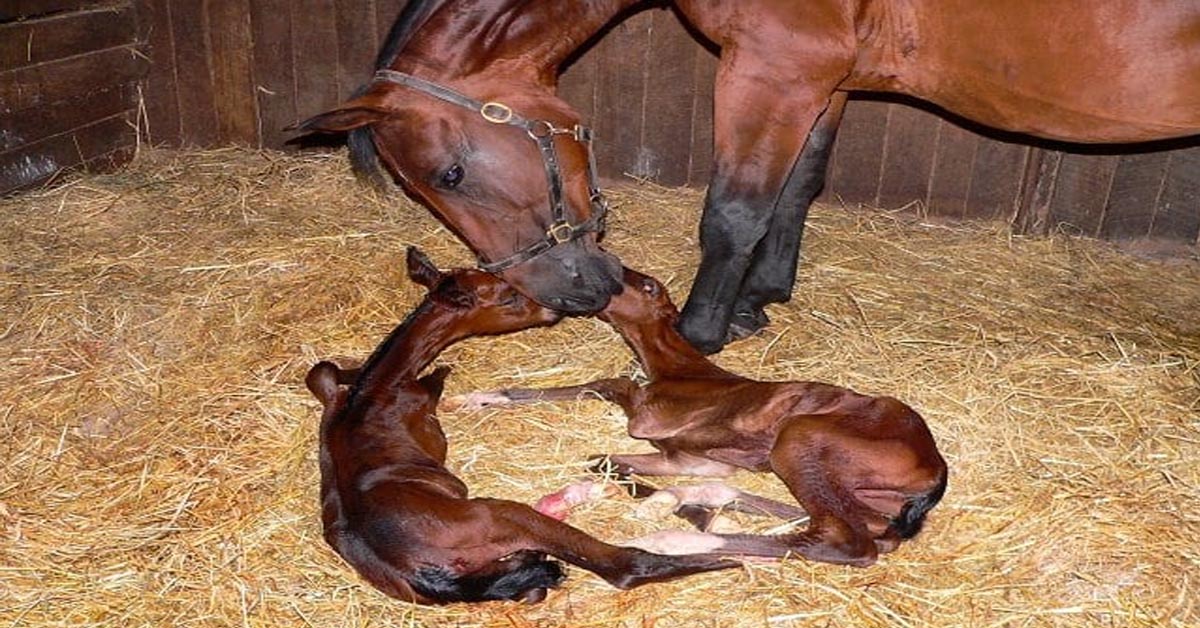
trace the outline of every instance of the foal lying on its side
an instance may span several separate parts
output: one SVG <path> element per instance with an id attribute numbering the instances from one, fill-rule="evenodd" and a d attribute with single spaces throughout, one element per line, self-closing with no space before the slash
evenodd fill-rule
<path id="1" fill-rule="evenodd" d="M 699 572 L 735 567 L 739 563 L 713 556 L 663 556 L 638 549 L 612 546 L 514 501 L 467 497 L 467 487 L 444 466 L 448 446 L 435 412 L 448 368 L 442 367 L 419 379 L 415 378 L 445 347 L 470 336 L 499 334 L 555 323 L 560 316 L 533 303 L 497 277 L 473 269 L 442 274 L 416 249 L 408 250 L 408 276 L 430 290 L 423 302 L 384 340 L 361 369 L 343 370 L 329 362 L 320 362 L 309 371 L 305 384 L 324 405 L 320 438 L 322 516 L 326 541 L 367 580 L 386 594 L 411 602 L 436 603 L 506 599 L 538 602 L 565 577 L 559 563 L 546 559 L 546 553 L 595 573 L 616 587 L 627 588 Z"/>
<path id="2" fill-rule="evenodd" d="M 790 518 L 808 513 L 810 526 L 800 533 L 773 535 L 662 533 L 639 546 L 665 551 L 689 550 L 731 555 L 779 557 L 794 553 L 816 561 L 864 566 L 918 532 L 928 511 L 941 499 L 947 480 L 947 468 L 923 419 L 908 406 L 893 398 L 865 396 L 836 386 L 812 382 L 760 382 L 733 374 L 711 363 L 676 331 L 678 312 L 661 284 L 652 278 L 626 268 L 623 289 L 598 316 L 615 327 L 636 354 L 651 383 L 641 388 L 628 378 L 603 379 L 578 386 L 548 389 L 516 389 L 467 395 L 459 402 L 468 407 L 537 400 L 570 399 L 589 392 L 620 405 L 628 418 L 629 435 L 649 441 L 662 453 L 609 456 L 620 474 L 728 476 L 738 468 L 773 472 L 784 482 L 803 509 L 717 485 L 692 492 L 701 506 L 717 507 L 735 499 L 742 508 Z M 686 500 L 687 490 L 671 489 Z"/>

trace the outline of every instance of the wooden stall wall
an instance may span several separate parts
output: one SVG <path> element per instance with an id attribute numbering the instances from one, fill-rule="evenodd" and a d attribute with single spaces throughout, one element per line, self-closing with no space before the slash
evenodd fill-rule
<path id="1" fill-rule="evenodd" d="M 124 163 L 132 156 L 137 142 L 136 121 L 139 83 L 150 63 L 139 48 L 136 15 L 132 1 L 60 0 L 13 0 L 0 3 L 0 194 L 46 181 L 65 168 L 108 169 Z"/>
<path id="2" fill-rule="evenodd" d="M 892 208 L 909 207 L 940 217 L 1004 219 L 1020 232 L 1043 233 L 1057 229 L 1097 237 L 1120 239 L 1153 237 L 1194 245 L 1200 235 L 1200 149 L 1195 141 L 1148 153 L 1112 154 L 1041 144 L 957 123 L 906 102 L 855 97 L 849 105 L 834 152 L 823 200 Z M 153 63 L 145 88 L 149 137 L 156 143 L 205 146 L 235 143 L 279 149 L 290 136 L 281 128 L 335 105 L 370 75 L 372 57 L 405 0 L 135 0 Z M 704 186 L 711 164 L 714 54 L 695 40 L 670 10 L 649 9 L 613 26 L 563 73 L 559 92 L 596 128 L 599 166 L 607 176 L 644 178 L 666 185 Z"/>

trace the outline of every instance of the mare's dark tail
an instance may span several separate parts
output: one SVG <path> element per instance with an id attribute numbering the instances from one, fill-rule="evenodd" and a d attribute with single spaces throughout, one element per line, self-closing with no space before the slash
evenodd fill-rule
<path id="1" fill-rule="evenodd" d="M 912 498 L 905 503 L 897 517 L 891 521 L 890 525 L 902 539 L 909 539 L 915 536 L 921 529 L 927 514 L 942 498 L 946 489 L 948 481 L 948 472 L 943 470 L 942 476 L 936 486 L 927 492 Z"/>

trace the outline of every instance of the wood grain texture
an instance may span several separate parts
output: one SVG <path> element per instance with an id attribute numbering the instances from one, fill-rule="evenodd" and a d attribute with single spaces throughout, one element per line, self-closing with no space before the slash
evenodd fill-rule
<path id="1" fill-rule="evenodd" d="M 0 115 L 39 106 L 44 106 L 78 96 L 82 92 L 109 88 L 137 81 L 145 75 L 148 65 L 147 59 L 131 45 L 111 48 L 0 73 Z"/>
<path id="2" fill-rule="evenodd" d="M 180 118 L 180 143 L 184 146 L 213 146 L 219 142 L 218 118 L 213 88 L 213 76 L 209 37 L 209 24 L 205 2 L 194 0 L 168 0 L 174 49 L 177 104 Z"/>
<path id="3" fill-rule="evenodd" d="M 831 160 L 826 186 L 832 197 L 849 203 L 878 204 L 877 196 L 883 161 L 880 140 L 886 132 L 889 104 L 885 102 L 852 98 L 847 104 Z"/>
<path id="4" fill-rule="evenodd" d="M 93 164 L 102 169 L 111 168 L 128 159 L 136 142 L 136 133 L 128 112 L 97 120 L 85 126 L 26 145 L 17 149 L 0 153 L 0 194 L 39 184 L 56 176 L 63 170 Z"/>
<path id="5" fill-rule="evenodd" d="M 0 25 L 0 69 L 13 69 L 132 43 L 136 40 L 136 21 L 132 4 L 127 2 L 100 9 L 89 9 L 76 12 L 55 14 L 47 17 L 31 19 Z"/>
<path id="6" fill-rule="evenodd" d="M 1110 155 L 1087 155 L 1063 153 L 1056 184 L 1049 207 L 1050 228 L 1076 235 L 1098 236 L 1108 201 L 1118 157 Z"/>
<path id="7" fill-rule="evenodd" d="M 1149 236 L 1200 244 L 1200 147 L 1171 151 L 1167 166 L 1167 173 Z"/>
<path id="8" fill-rule="evenodd" d="M 939 118 L 935 130 L 934 149 L 927 200 L 929 214 L 950 218 L 965 218 L 970 213 L 967 203 L 974 174 L 975 159 L 980 141 L 979 137 L 951 122 Z"/>
<path id="9" fill-rule="evenodd" d="M 916 202 L 927 203 L 929 191 L 929 182 L 932 170 L 938 118 L 918 109 L 893 103 L 889 105 L 889 112 L 882 150 L 883 155 L 876 204 L 888 209 L 897 208 Z"/>
<path id="10" fill-rule="evenodd" d="M 664 9 L 649 12 L 649 37 L 646 59 L 643 67 L 645 92 L 643 105 L 644 120 L 636 167 L 637 173 L 663 185 L 680 186 L 688 182 L 691 145 L 695 83 L 691 72 L 695 56 L 695 49 L 699 47 L 671 12 Z"/>
<path id="11" fill-rule="evenodd" d="M 111 3 L 104 0 L 6 0 L 0 3 L 0 22 L 62 13 L 84 9 Z"/>
<path id="12" fill-rule="evenodd" d="M 139 45 L 143 53 L 151 62 L 141 88 L 141 95 L 145 118 L 141 121 L 146 143 L 176 146 L 181 143 L 181 133 L 174 59 L 174 46 L 168 0 L 135 0 Z"/>
<path id="13" fill-rule="evenodd" d="M 1099 235 L 1105 239 L 1119 240 L 1149 237 L 1155 213 L 1161 197 L 1166 179 L 1169 153 L 1165 151 L 1123 155 L 1119 159 L 1114 172 L 1108 206 Z"/>
<path id="14" fill-rule="evenodd" d="M 218 142 L 256 145 L 258 136 L 256 103 L 252 83 L 252 44 L 249 0 L 221 0 L 207 3 L 210 33 L 213 100 L 216 106 Z"/>
<path id="15" fill-rule="evenodd" d="M 256 119 L 258 146 L 280 149 L 292 135 L 283 129 L 300 121 L 296 108 L 296 87 L 292 40 L 292 15 L 294 3 L 290 0 L 254 0 L 250 6 L 251 35 L 254 43 L 253 62 L 253 83 L 251 87 L 255 96 L 258 115 Z"/>

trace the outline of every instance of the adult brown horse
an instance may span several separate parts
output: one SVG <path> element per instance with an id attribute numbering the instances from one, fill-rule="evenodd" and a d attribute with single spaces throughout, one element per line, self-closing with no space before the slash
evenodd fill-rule
<path id="1" fill-rule="evenodd" d="M 679 326 L 689 341 L 707 353 L 766 324 L 763 306 L 790 298 L 806 208 L 823 183 L 826 165 L 848 89 L 906 93 L 988 126 L 1057 140 L 1094 143 L 1135 142 L 1200 134 L 1200 0 L 1012 0 L 998 4 L 965 0 L 676 0 L 673 5 L 694 28 L 722 48 L 715 89 L 714 165 L 700 229 L 701 262 Z M 376 62 L 381 72 L 355 99 L 300 126 L 314 131 L 351 131 L 355 163 L 369 171 L 375 151 L 388 171 L 453 229 L 490 268 L 542 304 L 574 315 L 600 310 L 620 285 L 620 265 L 595 245 L 601 207 L 588 166 L 588 134 L 571 133 L 580 117 L 554 94 L 558 69 L 609 21 L 638 4 L 635 0 L 410 0 Z"/>

